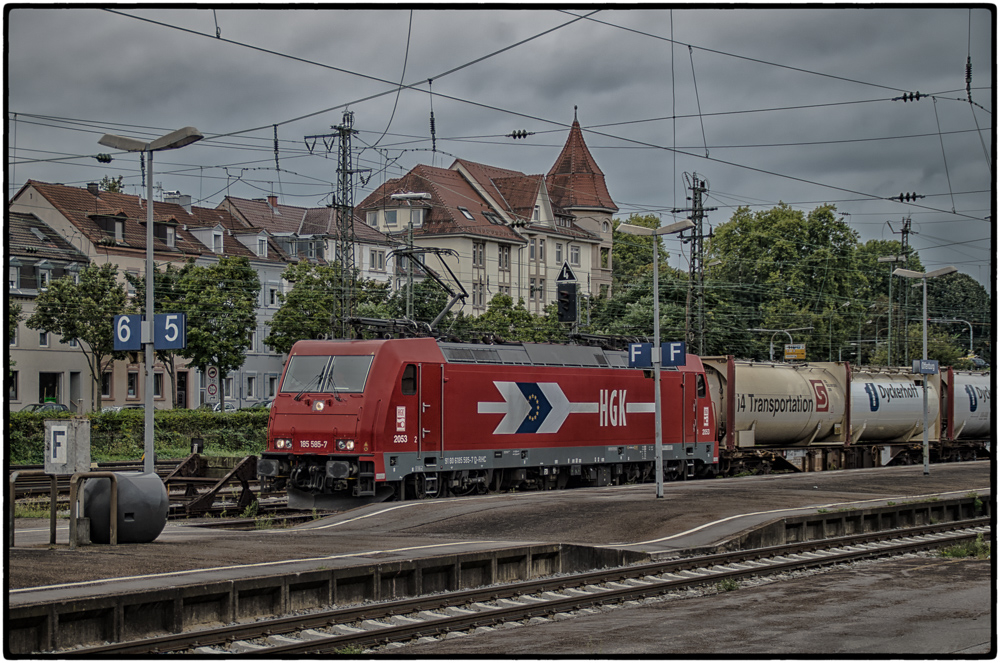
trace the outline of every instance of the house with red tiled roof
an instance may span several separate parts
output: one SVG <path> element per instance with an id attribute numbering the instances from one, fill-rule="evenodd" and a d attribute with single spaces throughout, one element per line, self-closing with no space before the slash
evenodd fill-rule
<path id="1" fill-rule="evenodd" d="M 611 217 L 617 209 L 607 191 L 603 175 L 584 143 L 579 123 L 575 120 L 566 144 L 551 171 L 544 177 L 457 158 L 448 170 L 419 164 L 402 177 L 388 181 L 366 197 L 356 208 L 370 226 L 397 237 L 412 232 L 412 242 L 417 246 L 453 249 L 456 255 L 449 264 L 466 291 L 470 292 L 472 314 L 483 313 L 493 294 L 508 293 L 516 300 L 523 297 L 530 311 L 540 313 L 556 299 L 556 280 L 566 264 L 575 275 L 581 296 L 610 295 L 611 274 Z"/>
<path id="2" fill-rule="evenodd" d="M 336 208 L 331 207 L 309 208 L 280 204 L 276 195 L 252 200 L 227 196 L 218 207 L 229 212 L 248 229 L 256 229 L 268 232 L 292 259 L 333 262 L 337 257 L 340 237 Z M 355 245 L 354 263 L 362 278 L 378 281 L 390 281 L 394 272 L 394 262 L 390 253 L 398 244 L 393 239 L 355 218 L 353 226 Z"/>
<path id="3" fill-rule="evenodd" d="M 11 212 L 6 217 L 8 264 L 8 303 L 21 306 L 21 320 L 8 340 L 9 357 L 15 364 L 7 373 L 8 405 L 11 411 L 18 411 L 33 403 L 50 402 L 60 403 L 75 412 L 84 412 L 92 401 L 93 377 L 86 357 L 75 339 L 64 339 L 56 334 L 30 329 L 24 323 L 34 312 L 36 297 L 53 281 L 66 276 L 72 277 L 88 264 L 88 258 L 33 214 Z"/>
<path id="4" fill-rule="evenodd" d="M 178 268 L 189 262 L 208 266 L 224 256 L 246 257 L 259 275 L 262 285 L 257 321 L 244 367 L 230 376 L 223 386 L 227 399 L 239 406 L 267 399 L 270 387 L 275 393 L 283 359 L 263 344 L 268 322 L 278 307 L 268 305 L 268 284 L 280 284 L 280 275 L 290 258 L 266 231 L 248 228 L 226 210 L 195 207 L 184 196 L 170 195 L 164 202 L 153 202 L 154 237 L 153 260 L 158 269 L 170 264 Z M 116 265 L 128 289 L 125 273 L 145 274 L 147 201 L 133 195 L 100 190 L 96 184 L 81 188 L 29 180 L 8 204 L 9 211 L 33 215 L 52 229 L 91 263 Z M 104 406 L 116 406 L 132 402 L 144 402 L 144 380 L 138 378 L 144 370 L 140 363 L 117 362 L 104 380 Z M 173 391 L 179 407 L 196 407 L 206 400 L 204 376 L 175 357 L 175 382 Z M 154 407 L 170 408 L 174 400 L 166 382 L 167 368 L 158 362 L 154 368 Z"/>
<path id="5" fill-rule="evenodd" d="M 517 271 L 521 251 L 527 243 L 516 231 L 460 173 L 454 170 L 422 165 L 418 165 L 402 177 L 385 182 L 356 206 L 357 214 L 363 215 L 368 225 L 401 240 L 412 241 L 415 247 L 427 247 L 449 250 L 450 255 L 428 256 L 424 259 L 428 268 L 447 273 L 436 261 L 445 261 L 469 296 L 465 304 L 473 315 L 484 312 L 489 299 L 497 293 L 511 294 L 517 300 L 519 283 Z"/>

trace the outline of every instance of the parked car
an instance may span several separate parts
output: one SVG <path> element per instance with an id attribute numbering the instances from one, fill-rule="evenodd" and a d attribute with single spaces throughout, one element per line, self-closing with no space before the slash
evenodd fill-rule
<path id="1" fill-rule="evenodd" d="M 145 403 L 129 403 L 121 406 L 121 410 L 145 410 Z"/>
<path id="2" fill-rule="evenodd" d="M 101 409 L 102 413 L 119 412 L 122 408 L 122 406 L 106 406 Z"/>
<path id="3" fill-rule="evenodd" d="M 253 403 L 245 406 L 241 409 L 247 410 L 266 409 L 270 409 L 273 400 L 262 401 Z"/>
<path id="4" fill-rule="evenodd" d="M 234 412 L 238 409 L 235 404 L 229 401 L 225 401 L 225 412 Z M 222 412 L 222 403 L 216 403 L 212 409 L 216 412 Z"/>
<path id="5" fill-rule="evenodd" d="M 31 404 L 21 409 L 21 411 L 38 413 L 41 412 L 68 412 L 69 408 L 63 404 L 48 402 L 44 403 L 39 403 Z"/>

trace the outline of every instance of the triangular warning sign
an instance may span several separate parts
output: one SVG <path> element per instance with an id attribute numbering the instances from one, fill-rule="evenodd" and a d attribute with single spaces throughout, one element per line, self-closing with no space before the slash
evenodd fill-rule
<path id="1" fill-rule="evenodd" d="M 567 262 L 564 262 L 561 270 L 556 280 L 558 282 L 573 282 L 577 281 L 577 278 L 572 270 L 569 266 Z"/>

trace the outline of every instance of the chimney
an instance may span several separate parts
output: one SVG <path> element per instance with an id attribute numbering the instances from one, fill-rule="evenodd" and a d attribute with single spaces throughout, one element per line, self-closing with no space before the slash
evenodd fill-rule
<path id="1" fill-rule="evenodd" d="M 277 196 L 275 195 L 268 195 L 267 197 L 267 201 L 269 205 L 272 209 L 276 208 L 278 203 L 277 200 Z"/>
<path id="2" fill-rule="evenodd" d="M 98 198 L 100 191 L 98 183 L 88 183 L 87 188 L 88 192 L 94 196 Z"/>
<path id="3" fill-rule="evenodd" d="M 189 214 L 192 213 L 192 204 L 190 195 L 181 194 L 179 191 L 164 191 L 164 202 L 181 205 Z"/>

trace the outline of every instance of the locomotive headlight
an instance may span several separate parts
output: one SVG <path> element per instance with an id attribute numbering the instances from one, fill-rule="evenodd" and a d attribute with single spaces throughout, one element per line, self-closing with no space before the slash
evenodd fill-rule
<path id="1" fill-rule="evenodd" d="M 323 410 L 325 406 L 325 402 L 321 400 L 317 400 L 313 405 L 313 411 L 318 412 L 322 411 Z"/>
<path id="2" fill-rule="evenodd" d="M 341 439 L 336 441 L 337 451 L 353 451 L 355 447 L 355 442 L 352 440 Z"/>
<path id="3" fill-rule="evenodd" d="M 275 448 L 280 449 L 292 449 L 292 443 L 291 439 L 280 438 L 275 440 Z"/>

